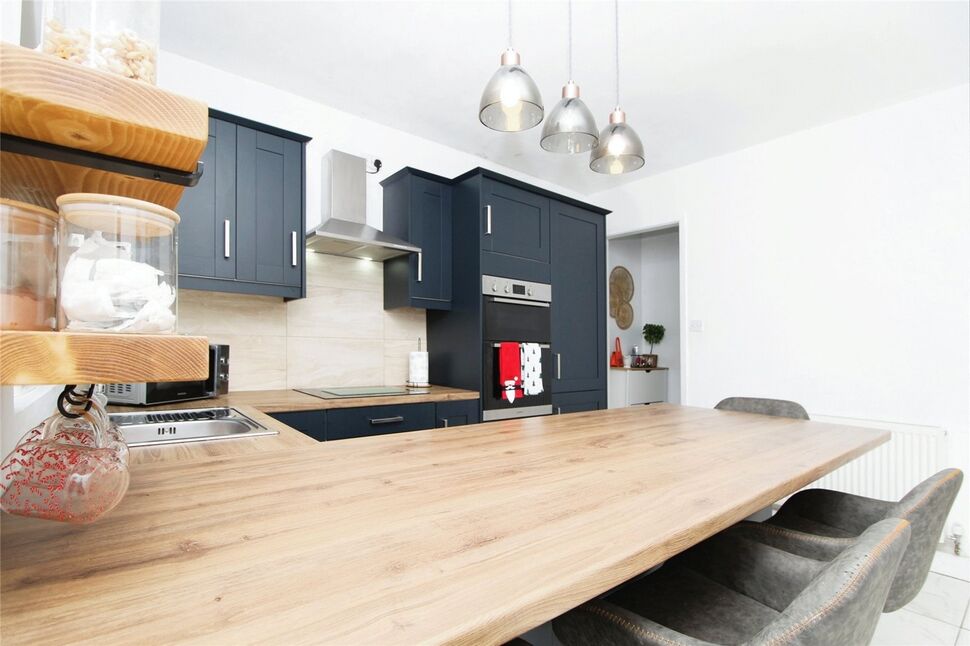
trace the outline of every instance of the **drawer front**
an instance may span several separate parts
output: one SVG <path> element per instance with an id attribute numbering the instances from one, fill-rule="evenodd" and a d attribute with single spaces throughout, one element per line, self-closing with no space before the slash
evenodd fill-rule
<path id="1" fill-rule="evenodd" d="M 327 440 L 335 440 L 435 428 L 435 403 L 424 403 L 422 404 L 379 406 L 342 409 L 332 409 L 327 412 Z"/>
<path id="2" fill-rule="evenodd" d="M 628 371 L 628 404 L 632 405 L 665 402 L 667 397 L 667 370 L 655 370 L 653 371 Z"/>
<path id="3" fill-rule="evenodd" d="M 292 412 L 270 413 L 269 416 L 284 424 L 301 432 L 309 436 L 318 441 L 324 441 L 326 438 L 326 428 L 327 426 L 326 411 L 321 410 L 317 411 L 302 411 Z"/>
<path id="4" fill-rule="evenodd" d="M 479 400 L 462 400 L 458 401 L 442 402 L 437 404 L 436 415 L 436 424 L 438 428 L 448 427 L 472 424 L 476 424 L 480 422 L 479 407 Z"/>

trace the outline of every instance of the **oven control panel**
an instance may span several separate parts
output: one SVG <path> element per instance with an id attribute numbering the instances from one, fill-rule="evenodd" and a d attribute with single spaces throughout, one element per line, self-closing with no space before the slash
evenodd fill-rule
<path id="1" fill-rule="evenodd" d="M 543 302 L 551 302 L 551 284 L 523 281 L 487 275 L 482 275 L 482 293 L 486 296 L 492 296 L 513 299 Z"/>

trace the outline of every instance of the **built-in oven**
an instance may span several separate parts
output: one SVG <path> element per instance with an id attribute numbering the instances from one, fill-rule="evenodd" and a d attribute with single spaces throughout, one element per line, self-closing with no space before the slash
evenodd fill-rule
<path id="1" fill-rule="evenodd" d="M 549 284 L 529 282 L 485 275 L 482 279 L 483 309 L 483 421 L 489 421 L 552 414 L 551 396 L 552 354 L 550 349 L 551 329 L 551 288 Z M 500 376 L 500 349 L 503 342 L 538 344 L 542 387 L 540 393 L 516 396 L 510 402 Z"/>

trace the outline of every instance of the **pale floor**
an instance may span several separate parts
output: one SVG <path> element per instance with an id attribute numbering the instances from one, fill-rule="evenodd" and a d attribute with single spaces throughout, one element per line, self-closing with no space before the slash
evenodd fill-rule
<path id="1" fill-rule="evenodd" d="M 970 646 L 970 582 L 930 572 L 921 592 L 910 604 L 895 612 L 882 615 L 871 644 L 875 646 Z"/>

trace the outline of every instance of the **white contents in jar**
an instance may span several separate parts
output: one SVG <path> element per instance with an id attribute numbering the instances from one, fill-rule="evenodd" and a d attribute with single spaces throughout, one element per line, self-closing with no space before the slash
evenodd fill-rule
<path id="1" fill-rule="evenodd" d="M 82 28 L 65 28 L 58 20 L 51 18 L 46 21 L 44 32 L 43 51 L 66 60 L 85 64 L 129 78 L 154 83 L 156 78 L 156 48 L 154 44 L 140 36 L 131 29 L 108 29 L 96 32 L 93 38 L 93 47 L 91 32 Z"/>
<path id="2" fill-rule="evenodd" d="M 60 304 L 68 321 L 67 329 L 74 331 L 123 332 L 132 333 L 159 333 L 174 332 L 176 321 L 172 306 L 175 301 L 175 291 L 167 282 L 158 279 L 164 273 L 148 264 L 131 260 L 130 248 L 126 245 L 108 241 L 96 230 L 68 259 L 61 282 Z"/>

